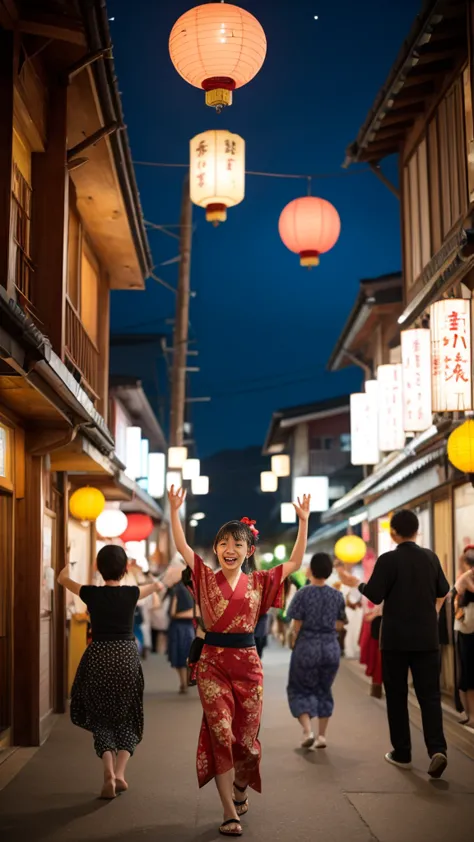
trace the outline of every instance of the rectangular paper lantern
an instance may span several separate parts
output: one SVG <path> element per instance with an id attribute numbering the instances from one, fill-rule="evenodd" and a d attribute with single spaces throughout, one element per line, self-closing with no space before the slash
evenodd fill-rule
<path id="1" fill-rule="evenodd" d="M 168 465 L 169 469 L 174 470 L 181 470 L 187 458 L 187 448 L 181 446 L 179 447 L 170 447 L 168 450 Z"/>
<path id="2" fill-rule="evenodd" d="M 429 329 L 414 329 L 401 332 L 401 342 L 403 377 L 403 422 L 405 432 L 417 433 L 426 431 L 432 424 L 431 393 L 430 334 Z"/>
<path id="3" fill-rule="evenodd" d="M 166 475 L 166 488 L 168 492 L 171 488 L 171 486 L 174 486 L 175 490 L 179 489 L 182 484 L 182 479 L 180 471 L 168 471 Z"/>
<path id="4" fill-rule="evenodd" d="M 472 367 L 470 301 L 466 299 L 446 299 L 434 303 L 431 307 L 430 314 L 431 336 L 431 376 L 433 412 L 472 411 Z"/>
<path id="5" fill-rule="evenodd" d="M 297 518 L 296 512 L 294 507 L 292 503 L 282 503 L 281 506 L 281 524 L 292 524 L 296 522 Z"/>
<path id="6" fill-rule="evenodd" d="M 272 456 L 271 461 L 271 469 L 274 474 L 278 477 L 286 477 L 290 476 L 290 456 L 282 454 Z"/>
<path id="7" fill-rule="evenodd" d="M 188 458 L 184 463 L 182 469 L 183 480 L 192 480 L 197 478 L 200 474 L 200 460 L 193 458 Z"/>
<path id="8" fill-rule="evenodd" d="M 141 428 L 136 426 L 127 427 L 126 434 L 126 472 L 127 476 L 134 480 L 136 480 L 141 477 L 142 459 L 141 436 Z"/>
<path id="9" fill-rule="evenodd" d="M 192 491 L 193 495 L 205 495 L 209 493 L 209 477 L 202 475 L 192 480 Z"/>
<path id="10" fill-rule="evenodd" d="M 351 444 L 351 463 L 356 466 L 375 465 L 379 463 L 378 432 L 378 417 L 377 396 L 374 389 L 369 393 L 357 393 L 350 396 Z"/>
<path id="11" fill-rule="evenodd" d="M 406 439 L 403 422 L 402 364 L 380 365 L 377 371 L 378 393 L 378 405 L 379 409 L 378 416 L 379 446 L 380 451 L 386 453 L 403 449 Z"/>
<path id="12" fill-rule="evenodd" d="M 278 488 L 278 478 L 272 471 L 261 472 L 260 478 L 261 486 L 261 491 L 266 493 L 271 492 L 276 492 Z"/>
<path id="13" fill-rule="evenodd" d="M 148 461 L 148 491 L 151 496 L 158 499 L 163 497 L 165 492 L 166 461 L 164 453 L 150 453 Z"/>
<path id="14" fill-rule="evenodd" d="M 297 477 L 293 479 L 293 498 L 296 502 L 298 498 L 302 499 L 304 494 L 311 494 L 311 503 L 310 512 L 322 512 L 327 510 L 329 506 L 329 480 L 327 476 L 307 476 L 305 477 Z"/>

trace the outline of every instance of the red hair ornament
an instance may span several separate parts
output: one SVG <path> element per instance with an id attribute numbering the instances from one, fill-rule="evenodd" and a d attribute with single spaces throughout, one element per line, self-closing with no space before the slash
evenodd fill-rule
<path id="1" fill-rule="evenodd" d="M 257 538 L 259 534 L 259 532 L 256 528 L 256 521 L 254 520 L 250 520 L 249 518 L 245 517 L 243 518 L 242 518 L 240 522 L 248 526 L 248 527 L 253 534 L 255 538 Z"/>

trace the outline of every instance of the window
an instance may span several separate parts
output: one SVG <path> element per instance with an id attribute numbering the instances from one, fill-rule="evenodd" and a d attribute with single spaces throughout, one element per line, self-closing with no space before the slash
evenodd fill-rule
<path id="1" fill-rule="evenodd" d="M 351 435 L 347 433 L 345 434 L 341 434 L 340 439 L 340 447 L 341 451 L 346 452 L 350 452 L 351 450 Z"/>
<path id="2" fill-rule="evenodd" d="M 69 301 L 74 309 L 90 339 L 97 345 L 99 338 L 99 330 L 98 313 L 100 278 L 100 269 L 87 240 L 79 215 L 73 206 L 69 210 L 68 235 L 67 292 Z"/>
<path id="3" fill-rule="evenodd" d="M 322 449 L 322 445 L 321 438 L 318 436 L 311 436 L 310 439 L 310 450 L 318 451 Z"/>
<path id="4" fill-rule="evenodd" d="M 332 437 L 328 437 L 324 439 L 324 449 L 327 450 L 331 450 L 333 447 L 333 443 L 334 441 Z"/>
<path id="5" fill-rule="evenodd" d="M 13 131 L 12 166 L 12 196 L 11 243 L 10 282 L 25 300 L 26 304 L 33 304 L 33 294 L 32 281 L 33 267 L 30 254 L 32 193 L 31 186 L 31 151 L 26 142 L 21 137 L 15 127 Z"/>
<path id="6" fill-rule="evenodd" d="M 466 173 L 466 163 L 463 97 L 466 89 L 466 75 L 459 77 L 439 105 L 427 128 L 425 136 L 404 168 L 403 179 L 404 253 L 406 283 L 408 288 L 414 284 L 432 257 L 440 248 L 444 240 L 468 209 L 468 197 Z M 466 127 L 470 118 L 472 125 L 472 113 L 466 112 Z"/>

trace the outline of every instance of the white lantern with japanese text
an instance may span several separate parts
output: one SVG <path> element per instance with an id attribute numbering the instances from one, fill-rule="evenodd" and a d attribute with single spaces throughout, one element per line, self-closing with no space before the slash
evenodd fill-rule
<path id="1" fill-rule="evenodd" d="M 245 194 L 245 141 L 238 135 L 225 130 L 210 130 L 195 136 L 190 142 L 190 198 L 193 203 L 206 209 L 206 220 L 216 225 L 227 219 L 227 209 L 236 205 L 243 201 Z"/>
<path id="2" fill-rule="evenodd" d="M 434 303 L 431 307 L 430 314 L 431 336 L 431 375 L 433 412 L 441 412 L 468 411 L 472 409 L 471 335 L 470 300 L 464 299 L 446 299 Z"/>
<path id="3" fill-rule="evenodd" d="M 400 450 L 405 446 L 405 434 L 403 422 L 403 403 L 402 368 L 401 364 L 380 365 L 377 370 L 378 394 L 378 416 L 379 448 L 382 453 Z"/>
<path id="4" fill-rule="evenodd" d="M 378 416 L 377 393 L 372 387 L 367 392 L 352 394 L 350 398 L 351 444 L 351 463 L 358 466 L 377 465 L 380 457 L 378 445 Z M 376 381 L 370 381 L 377 386 Z"/>
<path id="5" fill-rule="evenodd" d="M 401 345 L 403 376 L 403 423 L 405 432 L 410 433 L 424 432 L 432 425 L 431 395 L 430 337 L 430 332 L 427 328 L 402 331 L 401 336 Z"/>

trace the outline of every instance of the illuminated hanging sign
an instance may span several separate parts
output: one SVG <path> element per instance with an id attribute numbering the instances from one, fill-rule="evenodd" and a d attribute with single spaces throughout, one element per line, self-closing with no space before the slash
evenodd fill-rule
<path id="1" fill-rule="evenodd" d="M 431 426 L 432 422 L 431 393 L 431 364 L 430 331 L 426 329 L 414 329 L 401 332 L 401 345 L 403 376 L 403 422 L 404 432 L 413 433 L 423 432 Z"/>
<path id="2" fill-rule="evenodd" d="M 472 373 L 470 299 L 446 299 L 434 303 L 431 307 L 430 314 L 431 336 L 431 375 L 433 412 L 446 412 L 467 411 L 472 409 Z"/>
<path id="3" fill-rule="evenodd" d="M 377 372 L 378 392 L 378 430 L 379 448 L 381 452 L 390 452 L 403 449 L 405 442 L 405 435 L 403 421 L 403 403 L 402 364 L 379 365 Z"/>
<path id="4" fill-rule="evenodd" d="M 356 466 L 375 465 L 379 463 L 378 432 L 378 411 L 376 394 L 373 390 L 371 393 L 357 393 L 350 396 L 351 447 L 351 463 Z"/>

